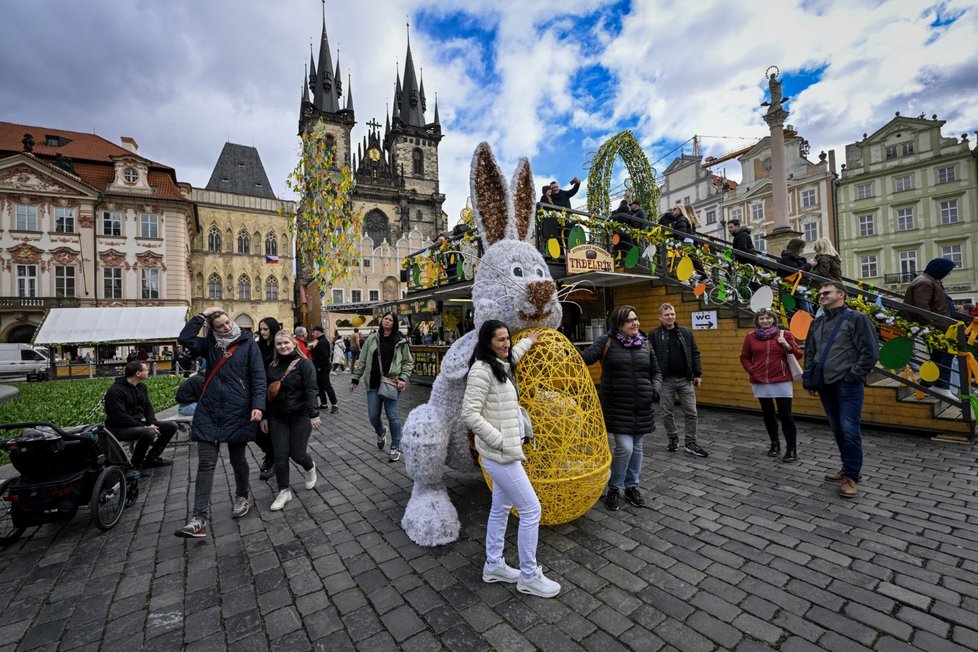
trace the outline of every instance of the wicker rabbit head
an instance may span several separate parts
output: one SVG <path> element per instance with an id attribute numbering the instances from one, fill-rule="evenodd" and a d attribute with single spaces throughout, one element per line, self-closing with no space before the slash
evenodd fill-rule
<path id="1" fill-rule="evenodd" d="M 499 319 L 514 332 L 529 327 L 557 327 L 561 324 L 562 312 L 554 282 L 543 257 L 532 244 L 535 205 L 533 180 L 528 159 L 519 160 L 510 191 L 488 144 L 483 142 L 476 149 L 471 168 L 471 192 L 474 202 L 474 216 L 483 244 L 484 253 L 478 268 L 472 291 L 476 328 L 489 319 Z"/>

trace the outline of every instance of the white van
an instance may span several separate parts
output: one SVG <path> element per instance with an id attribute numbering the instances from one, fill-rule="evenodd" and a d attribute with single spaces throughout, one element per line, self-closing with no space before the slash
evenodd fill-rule
<path id="1" fill-rule="evenodd" d="M 45 354 L 46 350 L 35 348 L 28 344 L 5 344 L 0 344 L 0 376 L 7 377 L 25 377 L 29 380 L 42 380 L 47 378 L 50 366 L 50 360 Z"/>

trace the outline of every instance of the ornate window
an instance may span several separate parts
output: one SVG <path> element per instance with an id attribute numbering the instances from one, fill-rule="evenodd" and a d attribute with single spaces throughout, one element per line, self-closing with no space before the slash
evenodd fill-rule
<path id="1" fill-rule="evenodd" d="M 267 301 L 278 301 L 278 296 L 279 286 L 278 281 L 274 277 L 270 276 L 265 285 L 265 297 Z"/>
<path id="2" fill-rule="evenodd" d="M 265 254 L 272 256 L 277 256 L 278 252 L 277 239 L 274 233 L 268 233 L 265 239 Z"/>
<path id="3" fill-rule="evenodd" d="M 222 237 L 219 229 L 215 226 L 211 226 L 207 238 L 207 251 L 219 253 L 222 252 Z"/>
<path id="4" fill-rule="evenodd" d="M 75 233 L 75 208 L 55 207 L 55 231 L 58 233 Z"/>
<path id="5" fill-rule="evenodd" d="M 28 298 L 37 296 L 37 265 L 16 265 L 16 276 L 17 296 Z"/>
<path id="6" fill-rule="evenodd" d="M 75 266 L 65 266 L 55 265 L 55 296 L 60 298 L 63 297 L 70 297 L 72 298 L 76 296 L 75 283 Z"/>
<path id="7" fill-rule="evenodd" d="M 239 254 L 250 254 L 250 237 L 245 230 L 241 230 L 238 234 L 237 239 L 237 250 Z"/>
<path id="8" fill-rule="evenodd" d="M 222 299 L 222 289 L 223 289 L 220 277 L 216 274 L 212 274 L 208 279 L 207 285 L 208 299 Z"/>
<path id="9" fill-rule="evenodd" d="M 422 150 L 419 148 L 415 148 L 412 152 L 412 170 L 414 175 L 424 175 L 424 158 Z"/>
<path id="10" fill-rule="evenodd" d="M 251 297 L 251 282 L 247 275 L 242 275 L 238 280 L 238 300 L 250 301 Z"/>
<path id="11" fill-rule="evenodd" d="M 871 215 L 863 215 L 858 217 L 859 223 L 860 236 L 863 237 L 871 236 L 875 235 L 875 220 L 874 215 L 870 214 Z"/>
<path id="12" fill-rule="evenodd" d="M 140 237 L 145 238 L 159 238 L 159 222 L 158 215 L 149 213 L 142 213 L 140 216 Z"/>
<path id="13" fill-rule="evenodd" d="M 803 239 L 807 242 L 811 243 L 818 239 L 818 222 L 809 222 L 803 225 Z"/>
<path id="14" fill-rule="evenodd" d="M 103 294 L 105 299 L 122 299 L 123 293 L 122 268 L 116 267 L 111 267 L 107 268 L 103 268 L 103 286 L 104 290 Z"/>
<path id="15" fill-rule="evenodd" d="M 937 171 L 938 183 L 948 183 L 956 180 L 956 171 L 954 166 L 949 166 L 940 168 Z"/>
<path id="16" fill-rule="evenodd" d="M 106 210 L 103 214 L 103 225 L 102 234 L 108 236 L 121 236 L 121 229 L 122 219 L 121 212 L 116 211 L 112 212 Z"/>
<path id="17" fill-rule="evenodd" d="M 390 230 L 389 221 L 386 215 L 380 209 L 373 209 L 365 216 L 363 224 L 365 234 L 371 238 L 375 247 L 385 240 L 390 242 Z"/>
<path id="18" fill-rule="evenodd" d="M 940 216 L 940 223 L 944 225 L 957 223 L 959 220 L 958 201 L 956 200 L 948 200 L 939 202 Z"/>
<path id="19" fill-rule="evenodd" d="M 37 216 L 37 206 L 18 204 L 16 207 L 16 230 L 34 231 L 38 231 Z"/>
<path id="20" fill-rule="evenodd" d="M 914 211 L 912 207 L 897 209 L 896 213 L 897 227 L 897 231 L 906 231 L 915 229 L 914 218 Z"/>
<path id="21" fill-rule="evenodd" d="M 140 270 L 141 274 L 141 299 L 160 299 L 160 269 L 147 269 L 145 268 Z"/>
<path id="22" fill-rule="evenodd" d="M 866 255 L 860 257 L 860 264 L 861 278 L 869 278 L 878 276 L 878 259 L 876 255 Z"/>

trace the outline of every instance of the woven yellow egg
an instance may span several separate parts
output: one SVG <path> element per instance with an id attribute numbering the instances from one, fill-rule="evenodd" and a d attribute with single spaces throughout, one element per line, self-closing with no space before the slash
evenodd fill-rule
<path id="1" fill-rule="evenodd" d="M 598 500 L 608 479 L 611 459 L 608 438 L 597 393 L 588 370 L 576 349 L 568 339 L 554 329 L 539 329 L 540 339 L 523 357 L 516 366 L 516 376 L 519 387 L 520 405 L 529 413 L 536 441 L 535 448 L 529 444 L 523 448 L 527 457 L 524 467 L 541 503 L 542 512 L 541 523 L 547 525 L 567 523 L 586 513 Z M 514 344 L 525 337 L 526 330 L 512 336 Z M 484 474 L 491 489 L 491 479 Z"/>

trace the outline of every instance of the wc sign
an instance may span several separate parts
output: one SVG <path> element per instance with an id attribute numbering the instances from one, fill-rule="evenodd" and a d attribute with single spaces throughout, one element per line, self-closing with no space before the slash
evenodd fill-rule
<path id="1" fill-rule="evenodd" d="M 718 328 L 717 311 L 708 311 L 692 312 L 692 330 L 715 330 Z"/>

